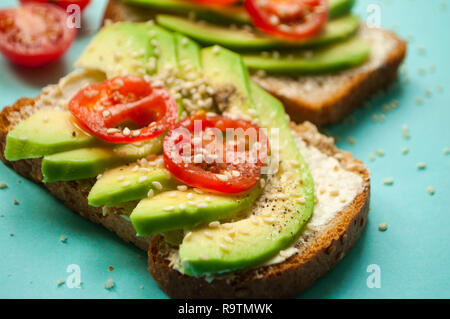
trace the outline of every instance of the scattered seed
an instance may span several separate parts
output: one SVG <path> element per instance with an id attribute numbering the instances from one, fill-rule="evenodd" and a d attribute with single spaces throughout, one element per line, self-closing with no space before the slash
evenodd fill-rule
<path id="1" fill-rule="evenodd" d="M 177 189 L 180 191 L 185 191 L 189 188 L 185 185 L 179 185 L 178 187 L 177 185 Z"/>
<path id="2" fill-rule="evenodd" d="M 14 206 L 15 205 L 19 205 L 19 203 L 15 198 L 13 201 Z"/>
<path id="3" fill-rule="evenodd" d="M 433 186 L 428 186 L 427 189 L 427 191 L 430 195 L 434 195 L 435 194 L 435 190 Z"/>
<path id="4" fill-rule="evenodd" d="M 377 149 L 376 152 L 377 155 L 381 157 L 385 155 L 385 152 L 383 150 L 379 149 Z"/>
<path id="5" fill-rule="evenodd" d="M 402 154 L 404 154 L 405 155 L 409 153 L 409 148 L 407 147 L 402 148 L 402 152 L 401 150 Z"/>
<path id="6" fill-rule="evenodd" d="M 147 198 L 148 197 L 150 198 L 154 196 L 154 193 L 153 189 L 150 189 L 147 194 Z"/>
<path id="7" fill-rule="evenodd" d="M 417 162 L 417 167 L 420 169 L 425 169 L 426 167 L 426 163 L 424 162 L 419 162 L 418 164 Z"/>
<path id="8" fill-rule="evenodd" d="M 162 184 L 161 183 L 157 181 L 153 181 L 152 184 L 157 190 L 162 190 L 163 188 Z"/>
<path id="9" fill-rule="evenodd" d="M 112 281 L 114 280 L 110 278 L 110 280 L 109 278 L 105 284 L 104 283 L 104 288 L 109 290 L 113 288 L 115 285 L 114 281 Z"/>
<path id="10" fill-rule="evenodd" d="M 4 182 L 0 182 L 0 189 L 6 189 L 7 188 L 7 184 Z"/>
<path id="11" fill-rule="evenodd" d="M 57 285 L 58 287 L 63 285 L 65 282 L 66 281 L 62 279 L 58 279 L 57 281 Z"/>
<path id="12" fill-rule="evenodd" d="M 60 241 L 63 243 L 67 243 L 67 237 L 65 235 L 61 235 L 60 237 Z"/>
<path id="13" fill-rule="evenodd" d="M 388 224 L 385 222 L 381 223 L 380 223 L 378 227 L 379 231 L 383 231 L 383 232 L 387 230 L 388 228 Z"/>
<path id="14" fill-rule="evenodd" d="M 391 177 L 384 179 L 383 183 L 386 185 L 392 185 L 394 182 L 393 178 Z"/>

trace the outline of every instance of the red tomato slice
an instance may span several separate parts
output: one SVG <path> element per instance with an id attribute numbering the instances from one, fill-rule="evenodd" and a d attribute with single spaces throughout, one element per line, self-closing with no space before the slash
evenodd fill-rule
<path id="1" fill-rule="evenodd" d="M 316 35 L 322 28 L 325 24 L 328 18 L 328 13 L 329 9 L 327 0 L 246 0 L 244 5 L 250 15 L 255 26 L 264 32 L 270 35 L 291 40 L 297 40 L 302 39 Z"/>
<path id="2" fill-rule="evenodd" d="M 262 130 L 256 125 L 244 120 L 235 120 L 222 116 L 207 116 L 202 112 L 184 120 L 167 134 L 164 141 L 164 155 L 165 167 L 178 179 L 188 185 L 221 193 L 241 193 L 255 186 L 260 177 L 261 169 L 266 160 L 269 146 L 268 139 Z M 232 129 L 236 136 L 231 141 L 223 137 Z"/>
<path id="3" fill-rule="evenodd" d="M 153 87 L 150 83 L 139 77 L 129 76 L 125 77 L 117 77 L 104 82 L 91 85 L 79 91 L 69 102 L 69 109 L 79 122 L 95 135 L 105 141 L 115 143 L 127 143 L 153 139 L 174 126 L 178 115 L 178 108 L 175 101 L 166 90 L 160 87 Z"/>
<path id="4" fill-rule="evenodd" d="M 0 10 L 0 50 L 8 59 L 14 63 L 25 66 L 41 66 L 47 64 L 56 60 L 65 53 L 75 39 L 76 33 L 76 29 L 67 27 L 67 20 L 68 16 L 64 10 L 53 5 L 47 4 L 33 4 L 29 3 L 13 9 L 6 9 Z"/>
<path id="5" fill-rule="evenodd" d="M 237 2 L 240 0 L 193 0 L 196 2 L 202 3 L 206 5 L 229 5 Z"/>
<path id="6" fill-rule="evenodd" d="M 55 4 L 65 9 L 67 9 L 68 5 L 75 4 L 79 6 L 81 11 L 90 3 L 90 0 L 20 0 L 21 3 L 40 2 L 38 3 L 50 3 Z"/>

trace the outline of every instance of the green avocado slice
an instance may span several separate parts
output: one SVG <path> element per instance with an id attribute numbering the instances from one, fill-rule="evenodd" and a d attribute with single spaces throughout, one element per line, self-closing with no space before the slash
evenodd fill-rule
<path id="1" fill-rule="evenodd" d="M 301 41 L 294 42 L 287 42 L 261 35 L 248 33 L 242 31 L 238 31 L 212 24 L 195 22 L 185 18 L 161 14 L 156 16 L 157 22 L 165 28 L 184 34 L 188 36 L 202 44 L 209 45 L 220 45 L 230 49 L 241 51 L 263 50 L 299 47 L 313 47 L 327 44 L 347 38 L 356 32 L 359 26 L 359 17 L 348 15 L 328 22 L 324 30 L 321 35 Z"/>
<path id="2" fill-rule="evenodd" d="M 44 157 L 42 161 L 42 171 L 45 182 L 78 180 L 96 177 L 109 168 L 136 161 L 138 159 L 143 158 L 151 154 L 159 154 L 162 150 L 163 137 L 161 136 L 138 145 L 134 144 L 125 144 L 116 146 L 112 146 L 85 148 L 64 152 L 58 153 Z"/>
<path id="3" fill-rule="evenodd" d="M 62 110 L 56 110 L 51 108 L 41 110 L 35 113 L 27 119 L 21 122 L 8 134 L 5 152 L 5 156 L 7 160 L 12 161 L 27 158 L 38 158 L 47 155 L 78 148 L 90 146 L 95 143 L 96 138 L 78 126 L 74 118 L 70 112 Z"/>
<path id="4" fill-rule="evenodd" d="M 238 196 L 232 196 L 213 194 L 199 194 L 193 191 L 170 191 L 158 194 L 155 197 L 141 200 L 130 216 L 130 218 L 137 233 L 142 236 L 147 236 L 176 229 L 191 228 L 201 224 L 233 217 L 238 213 L 250 207 L 260 192 L 260 186 L 244 195 Z"/>
<path id="5" fill-rule="evenodd" d="M 164 167 L 148 165 L 143 166 L 135 163 L 107 170 L 95 184 L 91 190 L 88 197 L 89 205 L 96 206 L 108 205 L 109 206 L 117 204 L 141 199 L 147 197 L 150 190 L 153 190 L 153 194 L 173 189 L 179 184 Z"/>
<path id="6" fill-rule="evenodd" d="M 122 0 L 124 3 L 169 12 L 186 14 L 188 12 L 194 12 L 197 18 L 204 19 L 216 23 L 227 23 L 246 24 L 251 23 L 251 19 L 242 5 L 232 6 L 206 6 L 202 4 L 197 4 L 193 1 L 181 0 Z M 330 19 L 349 13 L 354 5 L 355 0 L 329 0 L 329 15 Z"/>
<path id="7" fill-rule="evenodd" d="M 256 86 L 252 86 L 251 90 L 255 101 L 255 109 L 260 115 L 260 126 L 267 128 L 278 128 L 280 144 L 279 149 L 280 166 L 278 172 L 271 177 L 262 196 L 253 204 L 251 217 L 234 222 L 224 224 L 217 228 L 205 227 L 193 230 L 189 235 L 184 238 L 179 250 L 180 260 L 185 274 L 193 276 L 200 276 L 228 272 L 255 266 L 268 259 L 294 242 L 312 214 L 314 197 L 314 188 L 312 176 L 297 147 L 289 127 L 289 123 L 281 103 L 263 90 Z M 216 75 L 219 79 L 222 74 Z"/>
<path id="8" fill-rule="evenodd" d="M 180 67 L 180 71 L 182 76 L 186 73 L 190 73 L 188 71 L 193 68 L 200 71 L 201 67 L 200 46 L 195 42 L 183 35 L 176 32 L 175 37 L 177 50 L 177 54 Z"/>
<path id="9" fill-rule="evenodd" d="M 297 75 L 304 74 L 313 74 L 326 73 L 346 69 L 357 66 L 365 62 L 370 57 L 370 44 L 360 39 L 356 38 L 335 44 L 325 48 L 312 51 L 306 51 L 295 52 L 288 54 L 283 54 L 279 57 L 257 55 L 243 54 L 244 63 L 251 69 L 258 70 L 263 70 L 269 73 L 280 74 L 293 74 Z"/>

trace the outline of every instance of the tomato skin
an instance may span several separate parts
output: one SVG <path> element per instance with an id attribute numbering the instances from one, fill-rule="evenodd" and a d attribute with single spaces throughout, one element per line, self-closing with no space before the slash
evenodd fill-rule
<path id="1" fill-rule="evenodd" d="M 69 5 L 74 4 L 75 4 L 79 6 L 81 11 L 83 11 L 90 2 L 90 0 L 20 0 L 20 3 L 28 3 L 32 2 L 45 3 L 49 3 L 57 5 L 61 7 L 66 10 Z"/>
<path id="2" fill-rule="evenodd" d="M 213 192 L 234 194 L 246 192 L 257 184 L 260 178 L 261 168 L 266 160 L 269 146 L 268 141 L 264 133 L 260 131 L 259 127 L 245 120 L 235 120 L 222 116 L 207 116 L 203 114 L 192 116 L 180 122 L 166 135 L 163 146 L 165 167 L 179 180 L 188 185 L 199 188 L 206 189 Z M 191 145 L 195 150 L 195 144 L 191 133 L 194 131 L 195 122 L 199 120 L 202 124 L 202 136 L 208 128 L 213 128 L 224 133 L 227 129 L 255 129 L 258 137 L 257 141 L 261 144 L 260 150 L 256 152 L 252 149 L 251 151 L 240 152 L 234 147 L 227 143 L 222 144 L 224 149 L 222 157 L 218 157 L 221 161 L 216 160 L 209 162 L 202 160 L 202 162 L 195 162 L 195 153 L 191 153 L 187 158 L 191 157 L 190 162 L 183 159 L 179 152 L 185 146 L 194 143 Z M 202 150 L 207 149 L 211 144 L 213 148 L 224 142 L 220 140 L 218 145 L 215 141 L 209 143 L 202 139 Z M 217 174 L 223 175 L 226 172 L 238 172 L 238 175 L 233 175 L 225 180 L 218 178 Z M 234 155 L 234 158 L 240 158 L 241 162 L 236 162 L 227 160 L 229 155 Z M 255 161 L 250 161 L 250 156 L 254 156 Z"/>
<path id="3" fill-rule="evenodd" d="M 166 90 L 160 87 L 153 87 L 150 83 L 139 77 L 132 76 L 118 77 L 99 83 L 91 85 L 79 91 L 69 102 L 69 109 L 82 126 L 104 141 L 112 143 L 130 143 L 148 140 L 155 138 L 174 126 L 178 115 L 178 108 L 175 101 Z M 129 123 L 139 127 L 134 129 L 117 129 L 117 127 Z"/>
<path id="4" fill-rule="evenodd" d="M 76 34 L 76 29 L 67 27 L 66 20 L 68 16 L 64 10 L 58 7 L 47 4 L 30 4 L 32 3 L 13 8 L 0 10 L 0 50 L 4 56 L 14 63 L 23 66 L 32 67 L 36 67 L 44 65 L 54 61 L 61 57 L 68 49 L 74 41 Z M 33 42 L 27 41 L 26 38 L 34 38 Z M 53 36 L 57 36 L 56 40 L 51 38 L 50 31 Z"/>
<path id="5" fill-rule="evenodd" d="M 322 28 L 325 24 L 328 18 L 329 7 L 327 0 L 268 0 L 267 5 L 263 7 L 259 4 L 259 0 L 245 0 L 244 6 L 251 17 L 254 25 L 263 32 L 272 36 L 281 38 L 292 41 L 304 39 L 316 35 Z"/>
<path id="6" fill-rule="evenodd" d="M 240 0 L 194 0 L 194 2 L 203 3 L 201 4 L 210 5 L 230 5 L 235 3 L 239 1 Z"/>

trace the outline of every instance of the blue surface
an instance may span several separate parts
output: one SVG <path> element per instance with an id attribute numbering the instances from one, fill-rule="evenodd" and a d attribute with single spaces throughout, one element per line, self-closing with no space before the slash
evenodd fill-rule
<path id="1" fill-rule="evenodd" d="M 307 298 L 450 298 L 450 165 L 450 155 L 444 155 L 443 149 L 450 146 L 450 105 L 449 68 L 450 44 L 445 32 L 450 30 L 450 2 L 441 0 L 426 1 L 422 0 L 382 1 L 360 0 L 355 11 L 367 18 L 366 8 L 370 4 L 380 5 L 382 24 L 410 41 L 406 70 L 392 89 L 358 110 L 344 123 L 327 128 L 327 131 L 338 138 L 338 145 L 366 162 L 372 173 L 371 209 L 367 226 L 359 242 L 338 266 L 301 296 Z M 167 298 L 146 271 L 147 263 L 144 253 L 120 240 L 114 235 L 72 213 L 40 187 L 21 178 L 10 169 L 0 164 L 0 180 L 8 183 L 8 188 L 0 191 L 0 266 L 0 298 Z M 43 85 L 55 82 L 71 69 L 71 64 L 86 45 L 93 33 L 84 31 L 62 62 L 39 71 L 13 67 L 0 57 L 0 106 L 10 105 L 23 96 L 36 96 Z M 65 271 L 70 264 L 80 265 L 82 288 L 70 288 L 66 285 L 57 286 L 57 279 L 66 279 L 70 274 Z M 95 28 L 102 14 L 104 0 L 94 0 L 84 16 L 90 28 Z M 374 264 L 380 267 L 381 288 L 367 287 L 368 266 Z M 399 107 L 388 112 L 383 112 L 383 105 L 398 99 Z M 409 140 L 402 137 L 402 124 L 408 124 L 411 135 Z M 111 277 L 117 285 L 113 290 L 104 290 L 104 284 Z M 385 114 L 385 122 L 372 122 L 372 114 Z M 379 149 L 386 153 L 371 161 L 369 155 Z M 377 225 L 386 221 L 389 225 L 387 232 L 380 232 Z M 395 179 L 392 186 L 383 185 L 383 180 L 388 177 Z M 426 170 L 418 170 L 417 162 L 427 162 Z M 426 192 L 430 184 L 437 192 L 432 196 Z M 409 154 L 401 155 L 402 147 L 409 147 Z M 14 5 L 15 1 L 3 1 L 1 6 Z M 67 244 L 60 241 L 60 235 L 67 236 Z M 354 137 L 355 144 L 348 143 L 349 137 Z M 422 104 L 416 104 L 419 97 L 424 100 Z M 14 199 L 19 200 L 19 205 L 12 204 Z M 113 265 L 113 272 L 107 269 Z"/>

